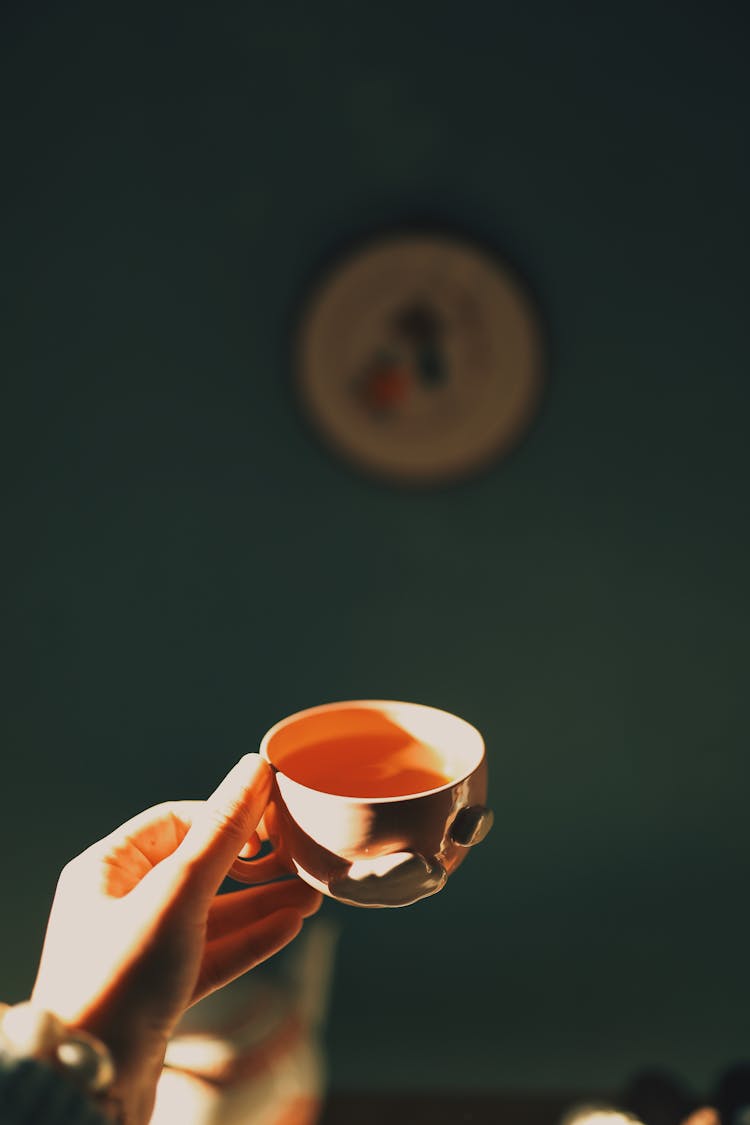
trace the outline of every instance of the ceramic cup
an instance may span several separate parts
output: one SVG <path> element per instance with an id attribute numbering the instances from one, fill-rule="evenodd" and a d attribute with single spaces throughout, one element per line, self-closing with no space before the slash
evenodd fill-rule
<path id="1" fill-rule="evenodd" d="M 486 808 L 487 774 L 484 742 L 478 730 L 461 718 L 430 706 L 394 701 L 366 700 L 326 704 L 293 714 L 272 727 L 263 738 L 259 752 L 274 769 L 274 786 L 260 835 L 266 835 L 283 866 L 326 895 L 352 905 L 371 907 L 407 906 L 440 890 L 474 845 L 484 838 L 492 825 L 492 813 Z M 375 738 L 390 746 L 418 746 L 437 776 L 435 787 L 391 796 L 347 796 L 347 765 L 337 769 L 335 794 L 312 787 L 308 770 L 300 770 L 301 757 L 321 753 L 320 747 L 335 742 L 351 762 L 351 778 L 357 775 L 357 757 Z M 253 862 L 237 863 L 231 874 L 243 881 L 253 881 Z M 353 793 L 362 791 L 361 777 L 358 786 L 350 782 Z M 307 784 L 294 777 L 295 773 L 305 776 Z M 235 869 L 247 867 L 247 878 Z"/>

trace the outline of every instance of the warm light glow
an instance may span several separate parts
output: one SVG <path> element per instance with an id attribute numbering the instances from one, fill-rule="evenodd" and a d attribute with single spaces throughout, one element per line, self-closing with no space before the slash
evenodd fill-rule
<path id="1" fill-rule="evenodd" d="M 559 1125 L 642 1125 L 639 1119 L 630 1114 L 612 1108 L 597 1106 L 583 1106 L 575 1107 L 565 1115 Z"/>
<path id="2" fill-rule="evenodd" d="M 683 1123 L 683 1125 L 722 1125 L 717 1110 L 709 1106 L 697 1108 Z M 732 1119 L 734 1125 L 750 1125 L 750 1115 L 744 1116 L 741 1109 L 739 1116 L 735 1115 Z"/>

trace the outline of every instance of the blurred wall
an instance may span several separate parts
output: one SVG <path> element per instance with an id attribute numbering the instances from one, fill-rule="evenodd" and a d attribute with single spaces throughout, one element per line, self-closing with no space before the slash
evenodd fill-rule
<path id="1" fill-rule="evenodd" d="M 699 1083 L 748 1048 L 746 679 L 748 538 L 747 83 L 740 5 L 517 4 L 5 4 L 0 37 L 3 132 L 2 278 L 3 642 L 0 995 L 17 1000 L 30 990 L 49 899 L 60 863 L 136 810 L 170 796 L 202 795 L 279 716 L 323 700 L 367 696 L 414 699 L 457 710 L 487 733 L 498 827 L 443 894 L 404 912 L 331 910 L 343 928 L 330 1038 L 334 1082 L 352 1086 L 609 1086 L 641 1062 L 668 1064 Z M 341 241 L 413 216 L 456 223 L 509 254 L 532 279 L 550 330 L 553 372 L 543 414 L 525 443 L 509 461 L 462 487 L 413 494 L 367 482 L 324 453 L 296 414 L 289 386 L 289 341 L 295 311 L 315 270 Z"/>

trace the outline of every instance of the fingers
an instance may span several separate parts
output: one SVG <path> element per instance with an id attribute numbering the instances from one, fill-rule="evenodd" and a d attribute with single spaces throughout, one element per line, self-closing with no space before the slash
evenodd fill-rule
<path id="1" fill-rule="evenodd" d="M 288 865 L 274 852 L 260 859 L 247 861 L 239 858 L 234 860 L 227 874 L 236 881 L 245 884 L 252 884 L 265 883 L 293 873 Z"/>
<path id="2" fill-rule="evenodd" d="M 199 801 L 178 801 L 158 805 L 140 812 L 67 863 L 60 876 L 60 884 L 69 886 L 81 882 L 88 887 L 97 887 L 105 896 L 120 897 L 128 893 L 164 859 L 173 854 L 186 834 L 194 817 L 204 803 Z"/>
<path id="3" fill-rule="evenodd" d="M 136 847 L 150 867 L 176 849 L 186 834 L 203 801 L 183 800 L 162 803 L 138 813 L 88 848 L 70 863 L 89 860 L 99 861 L 106 856 L 113 856 L 123 849 L 129 847 Z"/>
<path id="4" fill-rule="evenodd" d="M 246 929 L 207 943 L 200 972 L 191 1003 L 195 1002 L 240 976 L 280 950 L 296 937 L 302 927 L 303 917 L 296 909 L 282 909 L 250 925 Z"/>
<path id="5" fill-rule="evenodd" d="M 115 845 L 122 844 L 138 850 L 150 865 L 154 866 L 176 850 L 186 835 L 203 802 L 183 800 L 161 804 L 136 815 L 108 837 L 107 841 Z"/>
<path id="6" fill-rule="evenodd" d="M 204 902 L 210 901 L 239 852 L 250 842 L 261 844 L 255 833 L 268 801 L 272 776 L 270 768 L 257 754 L 242 757 L 208 801 L 178 801 L 161 804 L 141 812 L 85 851 L 68 865 L 64 874 L 68 882 L 75 878 L 89 879 L 93 870 L 101 871 L 101 888 L 108 897 L 123 897 L 140 884 L 167 881 L 170 886 L 184 886 L 184 875 L 189 874 L 190 884 Z M 272 856 L 253 864 L 241 865 L 254 868 L 251 879 L 240 876 L 242 882 L 265 881 L 288 873 Z M 155 870 L 166 859 L 170 863 L 157 875 Z"/>
<path id="7" fill-rule="evenodd" d="M 262 842 L 257 832 L 253 832 L 244 846 L 239 853 L 239 857 L 243 859 L 252 859 L 261 850 Z"/>
<path id="8" fill-rule="evenodd" d="M 303 917 L 308 917 L 319 909 L 322 901 L 321 894 L 299 879 L 290 879 L 282 882 L 221 895 L 214 900 L 209 911 L 206 935 L 209 942 L 247 928 L 255 922 L 279 910 L 293 908 Z"/>
<path id="9" fill-rule="evenodd" d="M 175 854 L 175 861 L 190 869 L 203 893 L 211 895 L 215 893 L 240 851 L 255 831 L 266 807 L 271 792 L 272 772 L 267 763 L 256 754 L 247 754 L 240 760 L 196 814 L 191 826 Z"/>

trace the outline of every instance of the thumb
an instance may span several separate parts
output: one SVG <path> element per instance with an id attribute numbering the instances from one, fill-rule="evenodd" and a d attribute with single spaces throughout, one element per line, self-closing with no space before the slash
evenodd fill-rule
<path id="1" fill-rule="evenodd" d="M 201 891 L 209 896 L 215 894 L 237 856 L 257 827 L 267 805 L 271 790 L 272 774 L 270 766 L 257 754 L 246 754 L 233 768 L 203 805 L 173 857 L 179 866 L 189 868 Z"/>

